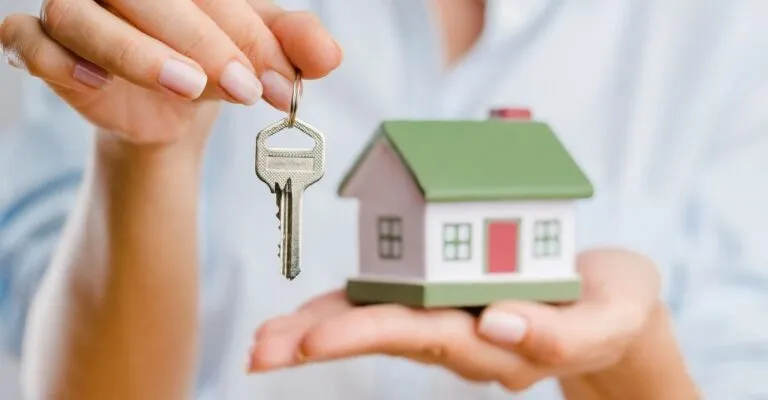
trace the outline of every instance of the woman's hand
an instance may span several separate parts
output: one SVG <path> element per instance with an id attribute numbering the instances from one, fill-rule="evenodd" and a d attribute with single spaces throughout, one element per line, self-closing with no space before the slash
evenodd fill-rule
<path id="1" fill-rule="evenodd" d="M 635 254 L 617 250 L 584 252 L 578 259 L 578 268 L 583 277 L 583 298 L 575 304 L 556 306 L 518 301 L 511 301 L 492 305 L 484 311 L 479 321 L 466 312 L 450 309 L 424 311 L 393 305 L 354 307 L 347 302 L 342 292 L 335 292 L 311 301 L 293 314 L 269 321 L 259 329 L 251 356 L 251 372 L 264 371 L 315 362 L 372 354 L 406 357 L 425 364 L 438 364 L 471 381 L 497 381 L 511 391 L 520 391 L 547 377 L 567 377 L 608 370 L 625 357 L 629 350 L 643 335 L 659 307 L 659 278 L 653 263 Z M 674 348 L 657 351 L 676 353 Z"/>
<path id="2" fill-rule="evenodd" d="M 10 63 L 45 81 L 57 94 L 97 127 L 114 133 L 130 142 L 145 143 L 167 143 L 191 132 L 200 132 L 203 138 L 217 114 L 217 99 L 250 105 L 262 97 L 275 107 L 286 110 L 290 101 L 296 67 L 309 79 L 322 77 L 338 66 L 341 59 L 340 48 L 313 16 L 304 12 L 285 12 L 267 0 L 77 0 L 45 0 L 39 18 L 27 15 L 10 15 L 0 25 L 0 43 Z"/>

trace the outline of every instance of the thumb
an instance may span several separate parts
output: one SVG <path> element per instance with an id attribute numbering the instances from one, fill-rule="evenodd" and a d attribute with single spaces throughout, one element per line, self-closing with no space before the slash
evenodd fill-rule
<path id="1" fill-rule="evenodd" d="M 589 365 L 611 361 L 622 354 L 632 334 L 640 329 L 641 322 L 629 312 L 613 306 L 609 303 L 587 302 L 561 307 L 525 302 L 505 302 L 490 306 L 482 313 L 478 330 L 480 335 L 488 341 L 500 347 L 521 354 L 535 363 L 551 367 L 566 367 L 574 365 Z"/>

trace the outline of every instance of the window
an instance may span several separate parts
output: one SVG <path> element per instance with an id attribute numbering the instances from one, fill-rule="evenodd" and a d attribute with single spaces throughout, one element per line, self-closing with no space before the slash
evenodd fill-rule
<path id="1" fill-rule="evenodd" d="M 443 226 L 443 252 L 445 261 L 468 261 L 471 257 L 471 225 L 467 223 L 450 223 Z"/>
<path id="2" fill-rule="evenodd" d="M 561 233 L 561 225 L 559 220 L 541 220 L 536 222 L 534 228 L 534 256 L 538 258 L 544 258 L 559 257 L 561 249 L 560 237 Z"/>
<path id="3" fill-rule="evenodd" d="M 402 223 L 400 217 L 380 217 L 378 223 L 378 240 L 379 258 L 384 259 L 396 260 L 402 258 Z"/>

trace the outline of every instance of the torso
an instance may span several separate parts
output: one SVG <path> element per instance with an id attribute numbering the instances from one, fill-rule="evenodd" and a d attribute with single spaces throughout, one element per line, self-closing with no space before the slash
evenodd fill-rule
<path id="1" fill-rule="evenodd" d="M 395 399 L 509 399 L 499 388 L 471 385 L 445 372 L 398 360 L 369 358 L 317 365 L 258 376 L 245 376 L 245 359 L 255 328 L 265 319 L 290 311 L 312 296 L 340 287 L 357 268 L 356 203 L 336 198 L 336 186 L 381 119 L 396 118 L 485 118 L 489 108 L 500 106 L 530 106 L 536 118 L 548 121 L 596 185 L 596 199 L 583 205 L 579 217 L 581 246 L 606 242 L 645 249 L 657 258 L 673 257 L 670 241 L 657 234 L 677 222 L 667 217 L 677 210 L 716 132 L 700 120 L 731 100 L 722 89 L 746 84 L 723 69 L 725 60 L 716 56 L 728 43 L 751 39 L 728 22 L 718 6 L 709 12 L 692 0 L 674 8 L 662 0 L 586 1 L 580 2 L 532 1 L 496 1 L 489 4 L 489 26 L 474 48 L 446 73 L 437 33 L 424 5 L 411 0 L 351 2 L 296 0 L 291 5 L 314 10 L 346 49 L 343 67 L 325 79 L 306 83 L 298 117 L 322 131 L 326 135 L 327 158 L 325 178 L 306 191 L 303 214 L 303 272 L 293 283 L 281 278 L 277 256 L 278 233 L 274 198 L 254 174 L 254 139 L 257 131 L 285 115 L 264 105 L 227 108 L 212 138 L 206 170 L 203 216 L 205 271 L 203 278 L 205 315 L 203 369 L 200 383 L 209 399 L 279 398 L 324 400 Z M 542 399 L 558 398 L 555 384 L 547 381 L 524 397 Z M 622 235 L 639 221 L 649 225 L 644 235 Z"/>

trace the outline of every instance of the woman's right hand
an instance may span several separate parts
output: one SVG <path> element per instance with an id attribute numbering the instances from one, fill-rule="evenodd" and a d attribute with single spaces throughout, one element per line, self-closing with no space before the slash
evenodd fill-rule
<path id="1" fill-rule="evenodd" d="M 287 12 L 267 0 L 102 0 L 45 0 L 39 18 L 20 14 L 8 16 L 0 25 L 0 43 L 10 63 L 45 81 L 55 92 L 95 126 L 130 142 L 154 144 L 171 143 L 190 135 L 204 138 L 216 116 L 220 99 L 235 103 L 252 104 L 261 97 L 277 108 L 286 110 L 289 106 L 296 69 L 301 70 L 303 78 L 314 79 L 327 75 L 341 63 L 341 50 L 315 17 L 305 12 Z"/>

